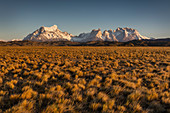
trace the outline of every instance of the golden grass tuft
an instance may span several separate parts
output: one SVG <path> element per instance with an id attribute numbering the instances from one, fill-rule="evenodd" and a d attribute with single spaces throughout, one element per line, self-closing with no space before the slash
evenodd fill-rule
<path id="1" fill-rule="evenodd" d="M 14 89 L 15 85 L 11 82 L 6 82 L 5 85 L 10 88 L 13 89 Z"/>
<path id="2" fill-rule="evenodd" d="M 0 78 L 0 84 L 4 83 L 3 82 L 3 80 L 1 76 Z"/>
<path id="3" fill-rule="evenodd" d="M 16 100 L 19 99 L 20 95 L 21 94 L 12 94 L 14 95 L 10 95 L 10 99 L 12 100 Z"/>
<path id="4" fill-rule="evenodd" d="M 95 111 L 103 105 L 100 103 L 92 103 L 91 105 L 90 103 L 90 108 L 94 109 L 92 110 Z"/>
<path id="5" fill-rule="evenodd" d="M 99 92 L 97 96 L 98 99 L 100 100 L 100 99 L 104 102 L 106 102 L 108 99 L 109 101 L 109 99 L 108 95 L 102 92 Z"/>
<path id="6" fill-rule="evenodd" d="M 24 99 L 29 99 L 34 98 L 32 99 L 36 98 L 38 93 L 28 86 L 24 86 L 26 87 L 22 88 L 23 94 L 22 92 L 21 98 Z"/>

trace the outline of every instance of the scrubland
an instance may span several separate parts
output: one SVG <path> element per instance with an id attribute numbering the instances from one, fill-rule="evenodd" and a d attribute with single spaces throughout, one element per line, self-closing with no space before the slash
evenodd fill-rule
<path id="1" fill-rule="evenodd" d="M 0 112 L 11 113 L 19 112 L 28 113 L 34 113 L 41 112 L 39 113 L 76 112 L 107 112 L 124 113 L 122 112 L 141 113 L 153 113 L 170 112 L 170 47 L 0 47 Z"/>

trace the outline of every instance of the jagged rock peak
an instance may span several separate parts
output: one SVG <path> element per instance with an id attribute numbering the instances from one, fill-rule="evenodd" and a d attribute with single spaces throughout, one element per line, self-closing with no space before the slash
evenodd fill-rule
<path id="1" fill-rule="evenodd" d="M 103 35 L 109 34 L 109 31 L 105 30 L 103 33 Z"/>
<path id="2" fill-rule="evenodd" d="M 46 31 L 56 31 L 58 29 L 57 25 L 54 25 L 50 27 L 45 27 L 43 26 L 39 29 L 44 29 Z"/>
<path id="3" fill-rule="evenodd" d="M 102 32 L 100 28 L 98 29 L 93 29 L 90 34 L 92 38 L 93 36 L 96 37 L 101 38 L 102 34 Z"/>
<path id="4" fill-rule="evenodd" d="M 111 29 L 109 30 L 107 31 L 109 32 L 113 32 L 113 30 Z"/>
<path id="5" fill-rule="evenodd" d="M 98 29 L 94 29 L 90 32 L 98 32 L 102 30 L 100 29 L 99 27 Z"/>

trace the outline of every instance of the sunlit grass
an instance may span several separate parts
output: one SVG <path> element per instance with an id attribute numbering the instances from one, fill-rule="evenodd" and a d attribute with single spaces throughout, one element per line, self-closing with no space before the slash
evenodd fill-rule
<path id="1" fill-rule="evenodd" d="M 137 112 L 145 113 L 150 112 L 169 112 L 170 98 L 170 47 L 0 47 L 0 112 L 27 112 L 29 113 L 40 112 L 44 113 L 61 112 Z"/>

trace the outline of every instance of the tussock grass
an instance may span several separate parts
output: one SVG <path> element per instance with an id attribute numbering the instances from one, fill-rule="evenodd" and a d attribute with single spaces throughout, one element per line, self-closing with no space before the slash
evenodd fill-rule
<path id="1" fill-rule="evenodd" d="M 0 47 L 0 112 L 4 112 L 8 113 L 15 112 L 19 113 L 23 112 L 30 113 L 38 113 L 36 112 L 45 113 L 80 112 L 106 112 L 110 113 L 112 112 L 121 113 L 125 112 L 146 113 L 150 112 L 153 113 L 170 112 L 169 106 L 170 104 L 170 54 L 170 47 L 101 47 Z"/>

